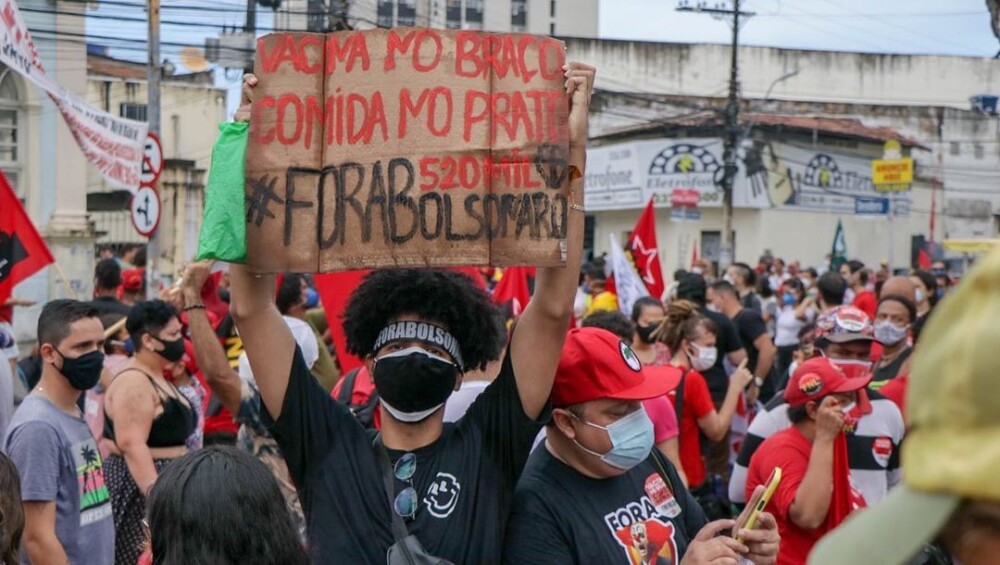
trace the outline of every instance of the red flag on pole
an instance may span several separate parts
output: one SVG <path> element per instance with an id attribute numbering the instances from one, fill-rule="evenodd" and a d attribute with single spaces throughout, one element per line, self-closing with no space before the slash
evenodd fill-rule
<path id="1" fill-rule="evenodd" d="M 931 255 L 929 254 L 926 246 L 921 246 L 918 250 L 917 264 L 920 269 L 928 270 L 932 267 L 932 262 Z"/>
<path id="2" fill-rule="evenodd" d="M 509 303 L 510 307 L 507 312 L 509 319 L 515 318 L 521 314 L 531 298 L 528 281 L 528 276 L 534 276 L 534 268 L 522 267 L 509 267 L 503 271 L 502 277 L 495 287 L 493 294 L 493 301 L 498 305 L 505 308 Z"/>
<path id="3" fill-rule="evenodd" d="M 693 243 L 693 248 L 690 268 L 694 269 L 693 268 L 696 263 L 700 260 L 698 249 L 698 241 L 696 238 Z"/>
<path id="4" fill-rule="evenodd" d="M 54 262 L 52 255 L 45 242 L 38 233 L 4 175 L 0 171 L 0 305 L 11 295 L 14 286 L 46 266 Z"/>
<path id="5" fill-rule="evenodd" d="M 631 252 L 637 272 L 651 295 L 658 298 L 662 296 L 665 287 L 658 252 L 655 215 L 652 198 L 650 199 L 627 242 L 626 246 Z"/>

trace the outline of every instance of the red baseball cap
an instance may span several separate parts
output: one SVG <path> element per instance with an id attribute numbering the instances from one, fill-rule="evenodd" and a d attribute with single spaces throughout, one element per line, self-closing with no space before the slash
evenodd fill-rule
<path id="1" fill-rule="evenodd" d="M 810 401 L 817 401 L 830 394 L 857 391 L 863 389 L 868 385 L 872 378 L 871 374 L 853 378 L 849 378 L 842 369 L 833 364 L 830 360 L 824 357 L 817 357 L 802 363 L 793 374 L 784 393 L 784 398 L 791 407 L 803 406 Z"/>
<path id="2" fill-rule="evenodd" d="M 551 401 L 554 407 L 564 407 L 598 399 L 643 400 L 663 395 L 677 387 L 681 378 L 681 370 L 672 367 L 644 368 L 633 350 L 614 334 L 608 331 L 594 327 L 570 329 L 559 362 L 551 395 Z"/>

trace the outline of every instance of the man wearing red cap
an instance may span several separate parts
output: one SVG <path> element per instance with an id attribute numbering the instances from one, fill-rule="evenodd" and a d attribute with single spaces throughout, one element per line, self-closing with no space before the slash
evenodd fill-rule
<path id="1" fill-rule="evenodd" d="M 681 372 L 661 369 L 656 374 L 644 369 L 634 352 L 610 331 L 594 328 L 579 328 L 570 331 L 559 362 L 551 398 L 553 409 L 545 443 L 534 451 L 519 482 L 506 536 L 504 563 L 690 564 L 736 562 L 742 557 L 760 565 L 773 563 L 778 552 L 779 538 L 774 518 L 765 512 L 758 523 L 761 529 L 740 533 L 745 544 L 718 533 L 729 533 L 735 523 L 730 519 L 709 523 L 670 462 L 653 449 L 653 427 L 640 401 L 662 395 L 679 385 Z"/>
<path id="2" fill-rule="evenodd" d="M 871 375 L 850 378 L 827 358 L 819 357 L 805 362 L 793 374 L 784 393 L 792 426 L 772 436 L 762 444 L 751 459 L 746 486 L 747 499 L 751 498 L 754 490 L 765 483 L 775 467 L 782 468 L 781 482 L 768 506 L 774 511 L 783 542 L 778 558 L 778 565 L 803 565 L 813 545 L 826 533 L 837 527 L 851 511 L 864 505 L 864 499 L 850 484 L 847 456 L 847 440 L 844 432 L 846 412 L 857 403 L 859 390 L 865 389 L 871 379 Z"/>
<path id="3" fill-rule="evenodd" d="M 897 405 L 875 391 L 868 390 L 858 393 L 858 403 L 847 413 L 847 438 L 851 479 L 869 505 L 879 502 L 900 479 L 899 460 L 899 447 L 905 431 L 902 415 Z M 815 346 L 821 355 L 840 369 L 849 377 L 858 377 L 871 373 L 870 351 L 874 340 L 873 324 L 867 314 L 851 306 L 839 306 L 821 314 L 816 323 Z M 790 407 L 784 396 L 779 394 L 753 419 L 736 461 L 729 485 L 730 501 L 744 503 L 747 469 L 752 457 L 764 440 L 791 426 Z"/>

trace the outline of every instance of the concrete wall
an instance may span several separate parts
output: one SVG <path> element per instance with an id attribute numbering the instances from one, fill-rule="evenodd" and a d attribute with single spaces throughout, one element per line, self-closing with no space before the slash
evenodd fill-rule
<path id="1" fill-rule="evenodd" d="M 1000 92 L 1000 60 L 968 57 L 920 56 L 812 51 L 743 46 L 739 51 L 742 93 L 745 97 L 762 98 L 774 80 L 797 68 L 800 73 L 774 87 L 772 98 L 822 102 L 936 106 L 968 108 L 971 95 Z M 727 45 L 660 43 L 615 40 L 571 39 L 566 42 L 573 58 L 595 65 L 598 69 L 597 86 L 608 90 L 698 96 L 725 96 L 729 77 L 730 49 Z"/>
<path id="2" fill-rule="evenodd" d="M 556 16 L 551 18 L 550 0 L 527 0 L 527 33 L 543 35 L 550 35 L 550 25 L 555 23 L 555 35 L 571 37 L 596 37 L 598 32 L 598 12 L 599 0 L 556 0 Z M 482 0 L 484 7 L 483 30 L 497 32 L 508 32 L 512 30 L 511 14 L 512 0 Z M 418 26 L 444 28 L 447 21 L 446 15 L 448 0 L 414 0 L 417 12 L 416 21 Z M 275 27 L 279 29 L 303 30 L 306 26 L 304 13 L 308 8 L 308 0 L 286 0 L 276 14 Z M 360 29 L 372 28 L 377 20 L 378 0 L 353 0 L 349 2 L 348 17 L 351 24 Z M 466 3 L 462 0 L 463 12 Z"/>

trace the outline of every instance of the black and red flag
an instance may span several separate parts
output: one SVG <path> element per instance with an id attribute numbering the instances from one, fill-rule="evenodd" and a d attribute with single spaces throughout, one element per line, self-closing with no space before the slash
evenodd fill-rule
<path id="1" fill-rule="evenodd" d="M 29 218 L 5 176 L 0 171 L 0 304 L 4 303 L 11 294 L 14 286 L 54 261 L 51 253 Z"/>

